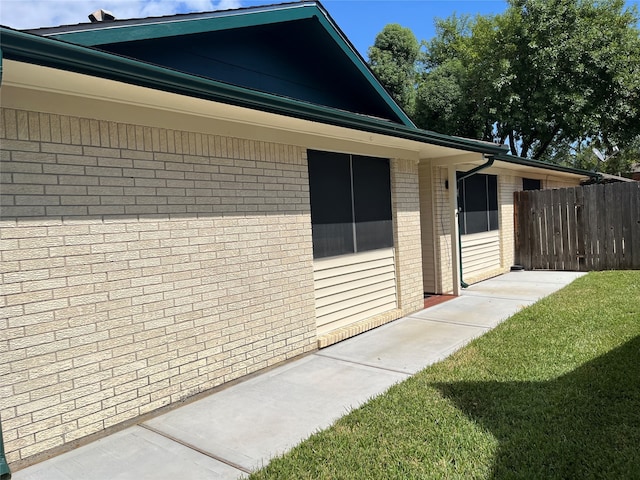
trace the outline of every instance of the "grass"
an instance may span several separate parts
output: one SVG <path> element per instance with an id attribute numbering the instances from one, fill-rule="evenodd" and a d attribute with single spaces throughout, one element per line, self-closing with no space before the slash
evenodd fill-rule
<path id="1" fill-rule="evenodd" d="M 640 478 L 640 271 L 593 272 L 553 295 L 522 311 L 447 359 L 424 370 L 336 422 L 331 428 L 313 435 L 291 451 L 252 475 L 250 479 L 396 479 L 517 478 L 536 479 Z"/>

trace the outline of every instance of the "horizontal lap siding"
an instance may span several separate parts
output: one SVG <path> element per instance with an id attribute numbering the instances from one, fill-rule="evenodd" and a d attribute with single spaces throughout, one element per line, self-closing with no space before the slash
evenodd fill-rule
<path id="1" fill-rule="evenodd" d="M 384 249 L 364 253 L 314 261 L 314 277 L 316 308 L 316 320 L 319 336 L 347 325 L 397 308 L 394 253 L 392 249 Z"/>
<path id="2" fill-rule="evenodd" d="M 497 230 L 493 231 L 461 236 L 461 242 L 462 258 L 463 280 L 468 281 L 481 277 L 485 274 L 493 272 L 500 269 L 501 264 L 500 251 L 500 232 Z"/>

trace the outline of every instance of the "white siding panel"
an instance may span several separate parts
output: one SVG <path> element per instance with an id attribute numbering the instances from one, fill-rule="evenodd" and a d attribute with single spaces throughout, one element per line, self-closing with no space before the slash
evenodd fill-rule
<path id="1" fill-rule="evenodd" d="M 500 268 L 501 264 L 500 251 L 500 233 L 498 229 L 493 231 L 466 235 L 461 236 L 462 257 L 463 279 L 479 276 L 484 272 L 494 271 Z"/>
<path id="2" fill-rule="evenodd" d="M 394 255 L 394 249 L 382 249 L 358 254 L 317 260 L 314 261 L 314 282 L 316 306 L 316 322 L 319 335 L 397 308 L 397 302 Z"/>

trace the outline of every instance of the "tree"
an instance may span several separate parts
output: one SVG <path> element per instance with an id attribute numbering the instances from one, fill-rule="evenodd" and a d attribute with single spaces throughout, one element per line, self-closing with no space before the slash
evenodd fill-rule
<path id="1" fill-rule="evenodd" d="M 491 93 L 491 73 L 494 69 L 495 57 L 488 55 L 481 57 L 477 54 L 479 45 L 491 38 L 493 26 L 493 17 L 477 17 L 473 20 L 468 16 L 455 16 L 436 22 L 436 37 L 429 42 L 425 42 L 426 51 L 423 58 L 424 69 L 419 78 L 416 106 L 414 112 L 416 123 L 421 127 L 443 133 L 481 139 L 492 139 L 494 122 L 490 103 Z"/>
<path id="2" fill-rule="evenodd" d="M 420 46 L 415 36 L 410 29 L 396 24 L 389 24 L 377 35 L 373 46 L 369 48 L 368 55 L 371 68 L 399 105 L 410 115 L 412 114 L 415 100 L 416 64 L 419 54 Z"/>
<path id="3" fill-rule="evenodd" d="M 599 146 L 609 151 L 616 145 L 622 150 L 640 135 L 640 41 L 636 8 L 626 8 L 623 0 L 509 0 L 509 6 L 503 14 L 494 16 L 454 17 L 436 21 L 436 37 L 425 43 L 425 51 L 417 79 L 417 94 L 413 118 L 420 127 L 450 134 L 506 143 L 514 155 L 573 164 L 578 152 L 591 151 L 591 146 Z"/>
<path id="4" fill-rule="evenodd" d="M 626 144 L 624 148 L 617 148 L 610 150 L 606 150 L 601 144 L 599 149 L 605 158 L 603 163 L 593 151 L 592 147 L 583 148 L 572 157 L 568 157 L 564 163 L 568 163 L 577 168 L 602 172 L 615 175 L 628 175 L 636 164 L 640 164 L 640 135 Z"/>
<path id="5" fill-rule="evenodd" d="M 496 33 L 491 51 L 481 51 L 481 55 L 498 54 L 501 58 L 500 68 L 494 81 L 493 106 L 496 110 L 497 132 L 499 139 L 510 144 L 512 153 L 539 159 L 552 157 L 555 149 L 567 144 L 576 145 L 589 144 L 595 140 L 610 149 L 614 144 L 628 142 L 640 132 L 640 42 L 636 26 L 637 18 L 634 10 L 624 10 L 623 0 L 607 0 L 600 2 L 592 2 L 573 0 L 512 0 L 505 14 L 495 17 Z"/>

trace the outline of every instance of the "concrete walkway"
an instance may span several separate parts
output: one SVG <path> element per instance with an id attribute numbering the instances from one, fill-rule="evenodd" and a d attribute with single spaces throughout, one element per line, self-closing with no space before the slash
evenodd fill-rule
<path id="1" fill-rule="evenodd" d="M 339 417 L 427 366 L 446 357 L 476 337 L 480 336 L 522 308 L 563 287 L 583 274 L 571 272 L 514 272 L 470 286 L 462 296 L 411 315 L 242 382 L 197 401 L 52 459 L 14 473 L 13 480 L 168 479 L 237 479 L 268 463 L 270 458 L 286 451 L 313 433 L 329 426 Z"/>

